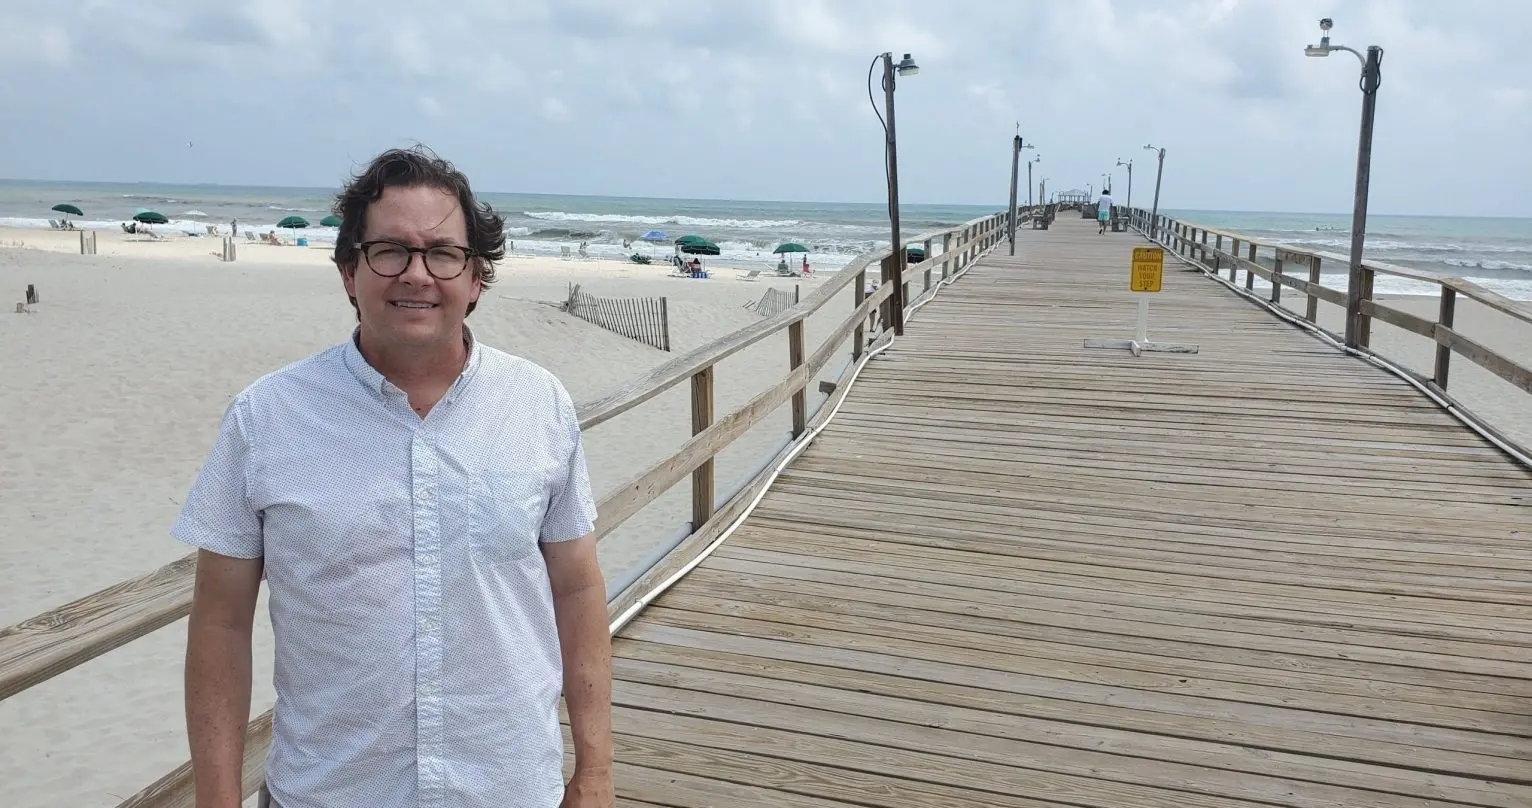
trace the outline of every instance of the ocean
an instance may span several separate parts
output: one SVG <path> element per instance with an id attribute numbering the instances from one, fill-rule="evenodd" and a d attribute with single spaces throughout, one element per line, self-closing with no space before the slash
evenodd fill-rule
<path id="1" fill-rule="evenodd" d="M 494 193 L 479 194 L 505 218 L 507 235 L 517 253 L 558 255 L 564 247 L 576 253 L 583 243 L 589 256 L 620 260 L 638 252 L 664 261 L 674 251 L 669 242 L 683 235 L 701 235 L 719 245 L 724 264 L 768 267 L 778 260 L 771 250 L 782 242 L 798 242 L 809 248 L 809 262 L 816 271 L 834 271 L 859 254 L 889 244 L 886 207 L 881 204 L 775 202 Z M 333 243 L 336 230 L 316 225 L 330 211 L 333 189 L 127 183 L 123 184 L 0 180 L 0 226 L 47 228 L 53 203 L 71 202 L 86 212 L 78 226 L 114 230 L 140 209 L 156 210 L 171 220 L 159 232 L 203 232 L 207 224 L 226 232 L 231 221 L 237 220 L 241 231 L 267 232 L 284 216 L 300 215 L 311 223 L 304 233 L 313 243 Z M 1515 299 L 1532 300 L 1532 219 L 1370 215 L 1365 256 L 1398 265 L 1461 276 Z M 1165 209 L 1170 216 L 1295 247 L 1346 253 L 1349 248 L 1349 214 L 1264 213 Z M 994 211 L 998 206 L 905 204 L 900 208 L 906 237 L 953 226 Z M 1380 294 L 1436 294 L 1431 284 L 1379 276 L 1375 287 Z M 1325 286 L 1345 287 L 1344 267 L 1325 273 Z M 666 241 L 646 242 L 639 239 L 648 231 L 664 232 Z"/>

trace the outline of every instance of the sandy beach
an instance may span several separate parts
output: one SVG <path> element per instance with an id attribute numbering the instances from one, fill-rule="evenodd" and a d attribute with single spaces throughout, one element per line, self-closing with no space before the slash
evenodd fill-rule
<path id="1" fill-rule="evenodd" d="M 5 382 L 0 402 L 0 516 L 7 528 L 0 555 L 7 582 L 0 600 L 0 624 L 8 625 L 179 558 L 190 551 L 167 534 L 232 396 L 260 375 L 346 339 L 355 321 L 326 248 L 240 243 L 237 262 L 218 261 L 218 238 L 147 239 L 102 231 L 96 256 L 80 256 L 75 233 L 0 228 L 0 344 Z M 669 278 L 661 265 L 519 256 L 509 259 L 469 320 L 479 340 L 550 368 L 583 403 L 675 356 L 759 320 L 746 306 L 773 287 L 810 293 L 821 278 L 740 280 L 743 271 L 716 266 L 709 280 Z M 11 808 L 112 806 L 187 759 L 181 698 L 184 621 L 147 636 L 0 704 L 0 733 L 17 740 L 0 766 L 0 805 Z M 685 385 L 585 433 L 593 486 L 600 496 L 672 453 L 690 433 L 689 389 Z M 666 296 L 674 351 L 662 352 L 567 315 L 557 309 L 571 283 L 602 297 Z M 684 481 L 601 543 L 601 564 L 611 581 L 674 535 L 689 517 L 689 485 Z M 1516 439 L 1532 444 L 1532 409 L 1525 394 L 1458 356 L 1454 359 L 1450 392 Z M 717 415 L 726 414 L 779 379 L 788 369 L 786 336 L 778 335 L 724 360 L 716 369 Z M 724 496 L 786 442 L 790 420 L 785 407 L 719 456 L 718 492 Z M 1461 300 L 1456 314 L 1463 333 L 1532 365 L 1527 325 Z M 1427 374 L 1435 351 L 1429 341 L 1378 323 L 1373 347 Z M 271 638 L 263 597 L 257 617 L 253 714 L 271 706 Z M 807 323 L 810 351 L 852 308 L 848 289 Z M 11 314 L 27 283 L 37 285 L 41 299 L 28 314 Z M 1406 297 L 1390 303 L 1429 317 L 1436 299 Z M 1341 312 L 1322 304 L 1323 325 L 1338 330 Z M 833 379 L 849 354 L 843 350 L 820 376 Z M 810 409 L 823 399 L 811 384 Z"/>
<path id="2" fill-rule="evenodd" d="M 0 624 L 7 625 L 163 565 L 190 552 L 167 532 L 208 449 L 229 399 L 258 376 L 348 338 L 355 321 L 326 248 L 241 243 L 235 263 L 219 261 L 220 239 L 182 237 L 156 241 L 100 231 L 97 256 L 80 256 L 74 233 L 0 228 L 0 330 L 5 382 L 0 401 L 0 517 L 7 526 L 0 557 L 8 581 L 0 600 Z M 577 402 L 593 400 L 635 376 L 760 318 L 746 307 L 773 287 L 809 294 L 823 278 L 739 280 L 744 271 L 711 264 L 709 279 L 670 278 L 664 265 L 516 256 L 499 266 L 499 279 L 468 320 L 479 340 L 547 367 L 561 379 Z M 0 735 L 28 738 L 0 763 L 0 803 L 9 808 L 114 805 L 186 760 L 181 675 L 185 621 L 145 637 L 0 704 Z M 686 384 L 586 432 L 587 459 L 598 498 L 669 455 L 690 435 L 689 388 Z M 600 297 L 667 297 L 673 352 L 662 352 L 559 311 L 571 282 Z M 676 533 L 689 520 L 690 486 L 684 481 L 601 542 L 601 562 L 610 582 Z M 777 381 L 789 370 L 786 335 L 773 336 L 722 361 L 715 370 L 716 416 L 728 413 Z M 790 416 L 786 406 L 719 455 L 717 493 L 724 497 L 788 439 Z M 271 706 L 271 638 L 263 599 L 257 619 L 254 713 Z M 808 321 L 805 338 L 811 351 L 852 309 L 849 289 Z M 12 314 L 29 283 L 41 297 L 29 314 Z M 849 356 L 849 346 L 820 376 L 833 379 Z M 824 398 L 810 385 L 810 409 Z"/>

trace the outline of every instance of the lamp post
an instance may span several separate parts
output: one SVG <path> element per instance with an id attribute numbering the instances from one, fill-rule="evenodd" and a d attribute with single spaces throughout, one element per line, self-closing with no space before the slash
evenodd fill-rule
<path id="1" fill-rule="evenodd" d="M 920 70 L 908 52 L 897 64 L 893 61 L 891 52 L 885 52 L 875 57 L 869 68 L 868 80 L 870 101 L 872 71 L 880 59 L 883 63 L 882 86 L 884 90 L 886 118 L 879 116 L 885 130 L 885 161 L 888 189 L 889 214 L 892 238 L 892 278 L 883 278 L 884 283 L 891 279 L 894 286 L 890 299 L 891 321 L 896 336 L 902 336 L 904 323 L 903 273 L 906 263 L 906 255 L 900 230 L 894 95 L 896 75 L 915 75 Z"/>
<path id="2" fill-rule="evenodd" d="M 1028 205 L 1032 206 L 1032 165 L 1041 161 L 1041 155 L 1036 155 L 1027 163 L 1028 173 Z M 1040 195 L 1038 199 L 1038 204 L 1043 204 L 1043 200 Z"/>
<path id="3" fill-rule="evenodd" d="M 1125 166 L 1127 170 L 1128 182 L 1128 188 L 1127 192 L 1126 205 L 1129 209 L 1131 214 L 1132 171 L 1132 160 L 1124 161 L 1118 157 L 1116 164 L 1118 166 Z"/>
<path id="4" fill-rule="evenodd" d="M 1327 57 L 1332 51 L 1346 51 L 1356 56 L 1361 64 L 1360 88 L 1363 95 L 1357 159 L 1349 265 L 1345 343 L 1350 348 L 1363 347 L 1361 304 L 1365 279 L 1362 265 L 1370 178 L 1370 165 L 1377 89 L 1381 83 L 1381 60 L 1383 52 L 1379 46 L 1369 46 L 1365 55 L 1347 46 L 1330 44 L 1329 31 L 1333 24 L 1331 18 L 1320 19 L 1321 36 L 1320 45 L 1305 47 L 1305 55 L 1311 57 Z"/>
<path id="5" fill-rule="evenodd" d="M 1150 236 L 1151 240 L 1157 239 L 1158 222 L 1157 217 L 1157 211 L 1160 192 L 1160 186 L 1163 170 L 1163 164 L 1165 153 L 1165 147 L 1156 147 L 1151 144 L 1147 144 L 1143 149 L 1157 152 L 1157 167 L 1155 187 L 1150 223 Z"/>
<path id="6" fill-rule="evenodd" d="M 1035 147 L 1025 144 L 1019 132 L 1013 137 L 1013 159 L 1011 172 L 1008 215 L 1009 247 L 1009 254 L 1014 256 L 1017 218 L 1018 172 L 1020 152 L 1024 149 L 1031 149 Z M 1030 184 L 1030 162 L 1029 164 L 1029 186 Z"/>

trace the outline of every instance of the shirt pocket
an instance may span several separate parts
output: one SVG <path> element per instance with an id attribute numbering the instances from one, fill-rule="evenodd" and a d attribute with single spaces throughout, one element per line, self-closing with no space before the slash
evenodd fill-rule
<path id="1" fill-rule="evenodd" d="M 499 472 L 481 472 L 469 480 L 470 552 L 475 560 L 492 563 L 501 563 L 519 560 L 538 551 L 539 535 L 547 502 L 546 487 L 531 479 L 530 475 Z"/>

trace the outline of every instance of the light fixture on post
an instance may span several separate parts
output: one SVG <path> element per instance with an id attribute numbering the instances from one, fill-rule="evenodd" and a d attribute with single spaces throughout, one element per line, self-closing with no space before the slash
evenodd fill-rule
<path id="1" fill-rule="evenodd" d="M 1132 160 L 1124 161 L 1119 157 L 1116 162 L 1116 166 L 1125 166 L 1127 170 L 1128 184 L 1127 197 L 1125 203 L 1131 214 L 1132 171 Z"/>
<path id="2" fill-rule="evenodd" d="M 1156 151 L 1158 160 L 1154 195 L 1150 221 L 1150 240 L 1157 240 L 1158 222 L 1157 212 L 1160 193 L 1160 186 L 1163 170 L 1163 163 L 1165 155 L 1165 147 L 1156 147 L 1151 144 L 1146 144 L 1144 150 Z"/>
<path id="3" fill-rule="evenodd" d="M 903 336 L 904 316 L 903 273 L 907 258 L 900 230 L 894 95 L 896 74 L 900 76 L 916 75 L 920 70 L 908 52 L 897 64 L 893 61 L 891 51 L 875 56 L 869 67 L 868 80 L 869 101 L 883 126 L 885 134 L 885 159 L 889 212 L 892 240 L 891 278 L 881 278 L 882 283 L 892 280 L 894 286 L 890 299 L 890 315 L 886 320 L 892 325 L 896 336 Z M 881 58 L 883 65 L 882 85 L 885 93 L 885 114 L 879 114 L 872 93 L 871 83 L 873 70 Z"/>
<path id="4" fill-rule="evenodd" d="M 1028 189 L 1028 205 L 1032 206 L 1032 164 L 1040 162 L 1041 158 L 1040 153 L 1028 161 L 1028 179 L 1027 183 Z M 1043 200 L 1040 194 L 1038 200 L 1038 204 L 1043 204 Z"/>
<path id="5" fill-rule="evenodd" d="M 1018 173 L 1020 152 L 1024 149 L 1035 149 L 1032 145 L 1024 143 L 1024 139 L 1019 133 L 1019 123 L 1017 123 L 1017 133 L 1013 139 L 1013 159 L 1009 193 L 1008 226 L 1009 254 L 1015 256 L 1015 238 L 1017 221 Z M 1028 185 L 1030 186 L 1030 163 Z M 1030 187 L 1029 188 L 1029 206 L 1030 204 Z"/>
<path id="6" fill-rule="evenodd" d="M 1334 51 L 1346 51 L 1356 56 L 1361 64 L 1360 88 L 1363 94 L 1352 221 L 1345 331 L 1345 344 L 1351 348 L 1367 347 L 1362 328 L 1361 302 L 1365 280 L 1362 266 L 1370 177 L 1370 164 L 1377 90 L 1381 83 L 1381 60 L 1383 52 L 1379 46 L 1369 46 L 1365 55 L 1348 46 L 1330 44 L 1329 32 L 1333 24 L 1332 19 L 1324 18 L 1319 23 L 1322 34 L 1319 46 L 1308 45 L 1304 51 L 1306 56 L 1324 58 Z"/>

